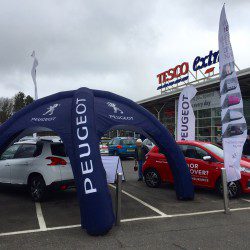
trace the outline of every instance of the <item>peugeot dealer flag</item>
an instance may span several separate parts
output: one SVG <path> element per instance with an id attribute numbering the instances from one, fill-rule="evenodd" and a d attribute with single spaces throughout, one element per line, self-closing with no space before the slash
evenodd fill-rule
<path id="1" fill-rule="evenodd" d="M 226 18 L 225 7 L 223 6 L 220 17 L 219 32 L 219 55 L 220 77 L 221 106 L 222 110 L 221 112 L 222 128 L 222 137 L 224 153 L 224 164 L 226 169 L 228 182 L 237 180 L 241 178 L 240 169 L 240 163 L 242 152 L 243 146 L 246 139 L 247 133 L 247 127 L 243 112 L 243 105 L 241 92 L 235 70 L 234 59 L 230 41 L 229 28 L 228 23 Z"/>
<path id="2" fill-rule="evenodd" d="M 182 91 L 179 98 L 178 107 L 178 115 L 177 136 L 177 140 L 195 140 L 195 118 L 194 114 L 193 109 L 190 102 L 197 92 L 196 88 L 193 86 L 186 86 Z"/>
<path id="3" fill-rule="evenodd" d="M 33 51 L 31 55 L 34 59 L 33 64 L 31 71 L 31 75 L 34 83 L 35 89 L 35 100 L 39 99 L 38 98 L 37 88 L 36 77 L 36 68 L 38 65 L 38 61 L 35 55 L 35 51 Z"/>

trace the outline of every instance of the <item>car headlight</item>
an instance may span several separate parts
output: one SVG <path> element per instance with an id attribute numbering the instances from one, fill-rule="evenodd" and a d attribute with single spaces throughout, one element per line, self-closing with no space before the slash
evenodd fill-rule
<path id="1" fill-rule="evenodd" d="M 246 173 L 250 173 L 250 169 L 249 168 L 241 167 L 241 171 Z"/>

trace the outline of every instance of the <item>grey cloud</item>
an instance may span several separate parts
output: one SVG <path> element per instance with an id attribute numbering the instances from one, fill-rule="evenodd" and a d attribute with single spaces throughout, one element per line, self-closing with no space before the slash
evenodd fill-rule
<path id="1" fill-rule="evenodd" d="M 37 70 L 39 92 L 41 96 L 64 90 L 72 89 L 84 86 L 113 91 L 136 100 L 145 98 L 157 93 L 156 89 L 157 85 L 156 76 L 164 67 L 170 67 L 180 62 L 180 58 L 193 58 L 194 53 L 206 53 L 211 49 L 211 44 L 203 39 L 208 32 L 212 32 L 216 41 L 217 35 L 219 15 L 223 1 L 166 1 L 162 0 L 152 1 L 127 0 L 121 1 L 110 0 L 102 1 L 58 1 L 53 0 L 35 1 L 13 1 L 0 1 L 0 30 L 1 34 L 0 49 L 0 83 L 1 95 L 12 95 L 19 90 L 32 94 L 33 88 L 30 73 L 32 63 L 31 52 L 35 48 L 39 63 Z M 238 15 L 247 11 L 249 3 L 242 1 L 228 1 L 227 7 L 232 25 L 232 30 L 240 29 L 249 33 L 249 15 Z M 196 30 L 200 37 L 195 37 Z M 203 42 L 203 46 L 198 44 Z"/>

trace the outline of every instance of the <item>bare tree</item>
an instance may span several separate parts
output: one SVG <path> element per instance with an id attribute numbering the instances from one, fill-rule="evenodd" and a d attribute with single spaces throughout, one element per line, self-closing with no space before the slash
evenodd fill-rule
<path id="1" fill-rule="evenodd" d="M 4 122 L 11 117 L 13 110 L 13 100 L 10 98 L 0 98 L 0 123 L 3 123 Z"/>

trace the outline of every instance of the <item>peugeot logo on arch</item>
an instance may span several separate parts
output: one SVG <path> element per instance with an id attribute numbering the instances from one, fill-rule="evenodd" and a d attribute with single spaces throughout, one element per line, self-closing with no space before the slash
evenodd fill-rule
<path id="1" fill-rule="evenodd" d="M 115 103 L 107 102 L 107 105 L 112 108 L 113 108 L 114 113 L 117 114 L 119 111 L 121 115 L 122 113 L 123 115 L 123 111 L 119 108 L 117 107 Z"/>
<path id="2" fill-rule="evenodd" d="M 47 111 L 42 115 L 51 115 L 49 116 L 53 115 L 54 112 L 56 108 L 60 106 L 60 104 L 55 104 L 47 108 Z"/>
<path id="3" fill-rule="evenodd" d="M 130 121 L 128 120 L 132 120 L 135 118 L 132 116 L 123 116 L 124 113 L 123 110 L 122 111 L 119 107 L 118 108 L 116 104 L 111 102 L 107 102 L 107 104 L 106 102 L 107 106 L 113 109 L 114 114 L 110 115 L 109 114 L 109 118 L 116 120 L 125 120 Z"/>

